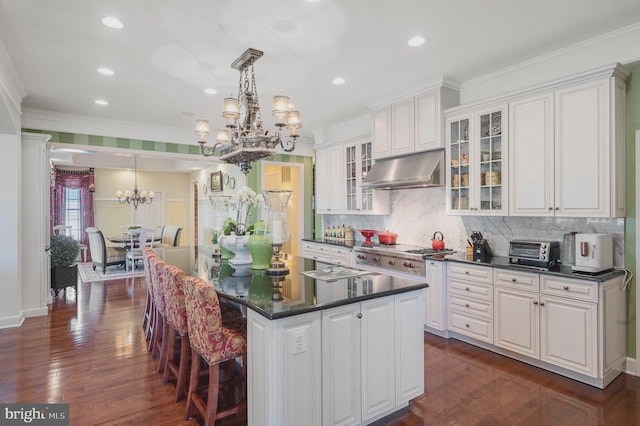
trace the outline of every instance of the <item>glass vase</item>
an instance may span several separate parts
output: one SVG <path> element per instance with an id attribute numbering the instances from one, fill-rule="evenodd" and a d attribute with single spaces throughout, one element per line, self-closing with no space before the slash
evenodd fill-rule
<path id="1" fill-rule="evenodd" d="M 255 270 L 263 270 L 268 268 L 273 254 L 272 238 L 266 231 L 266 224 L 262 221 L 255 224 L 254 229 L 254 234 L 249 237 L 248 244 L 252 259 L 252 268 Z"/>
<path id="2" fill-rule="evenodd" d="M 293 191 L 289 190 L 263 190 L 262 192 L 267 210 L 266 229 L 267 233 L 271 235 L 274 255 L 274 257 L 269 269 L 273 274 L 272 270 L 285 269 L 285 264 L 280 259 L 280 252 L 282 245 L 286 243 L 290 238 L 288 223 L 288 204 Z"/>

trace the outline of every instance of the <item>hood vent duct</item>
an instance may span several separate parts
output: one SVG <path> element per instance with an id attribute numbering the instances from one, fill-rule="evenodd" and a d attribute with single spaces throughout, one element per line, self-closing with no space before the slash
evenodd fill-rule
<path id="1" fill-rule="evenodd" d="M 403 156 L 378 160 L 374 163 L 365 178 L 362 184 L 362 188 L 383 189 L 402 189 L 426 187 L 440 187 L 444 186 L 444 150 L 430 151 Z"/>

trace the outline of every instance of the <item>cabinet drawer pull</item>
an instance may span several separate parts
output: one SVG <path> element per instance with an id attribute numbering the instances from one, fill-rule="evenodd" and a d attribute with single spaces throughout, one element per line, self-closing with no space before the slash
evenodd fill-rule
<path id="1" fill-rule="evenodd" d="M 512 278 L 511 282 L 512 281 L 513 282 L 517 282 L 517 279 L 516 278 Z"/>
<path id="2" fill-rule="evenodd" d="M 469 287 L 465 287 L 465 290 L 468 291 L 471 289 Z"/>
<path id="3" fill-rule="evenodd" d="M 566 291 L 567 291 L 569 290 L 569 286 L 565 285 L 564 287 L 563 285 L 563 289 Z"/>
<path id="4" fill-rule="evenodd" d="M 359 319 L 363 318 L 362 317 L 362 313 L 359 313 L 355 316 Z"/>
<path id="5" fill-rule="evenodd" d="M 465 271 L 465 275 L 466 273 L 468 276 L 469 272 L 470 271 Z"/>

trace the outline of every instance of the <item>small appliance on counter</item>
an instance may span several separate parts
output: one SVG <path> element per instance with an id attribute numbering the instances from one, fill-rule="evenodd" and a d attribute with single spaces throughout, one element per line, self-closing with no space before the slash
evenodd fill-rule
<path id="1" fill-rule="evenodd" d="M 473 231 L 471 234 L 471 238 L 473 250 L 473 261 L 481 261 L 486 260 L 492 257 L 492 253 L 487 241 L 483 236 L 481 232 L 477 231 Z"/>
<path id="2" fill-rule="evenodd" d="M 613 239 L 611 234 L 583 233 L 576 234 L 575 265 L 572 265 L 571 270 L 592 273 L 597 273 L 609 270 L 613 268 Z"/>
<path id="3" fill-rule="evenodd" d="M 560 259 L 560 243 L 556 241 L 517 240 L 512 240 L 509 244 L 509 262 L 513 264 L 543 268 L 547 268 L 557 264 Z"/>

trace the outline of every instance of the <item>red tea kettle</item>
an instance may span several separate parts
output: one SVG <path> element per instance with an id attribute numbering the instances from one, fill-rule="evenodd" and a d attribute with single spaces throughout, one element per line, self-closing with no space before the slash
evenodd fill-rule
<path id="1" fill-rule="evenodd" d="M 432 243 L 432 248 L 435 250 L 444 250 L 445 248 L 444 236 L 443 236 L 442 232 L 438 231 L 436 231 L 433 236 Z"/>

